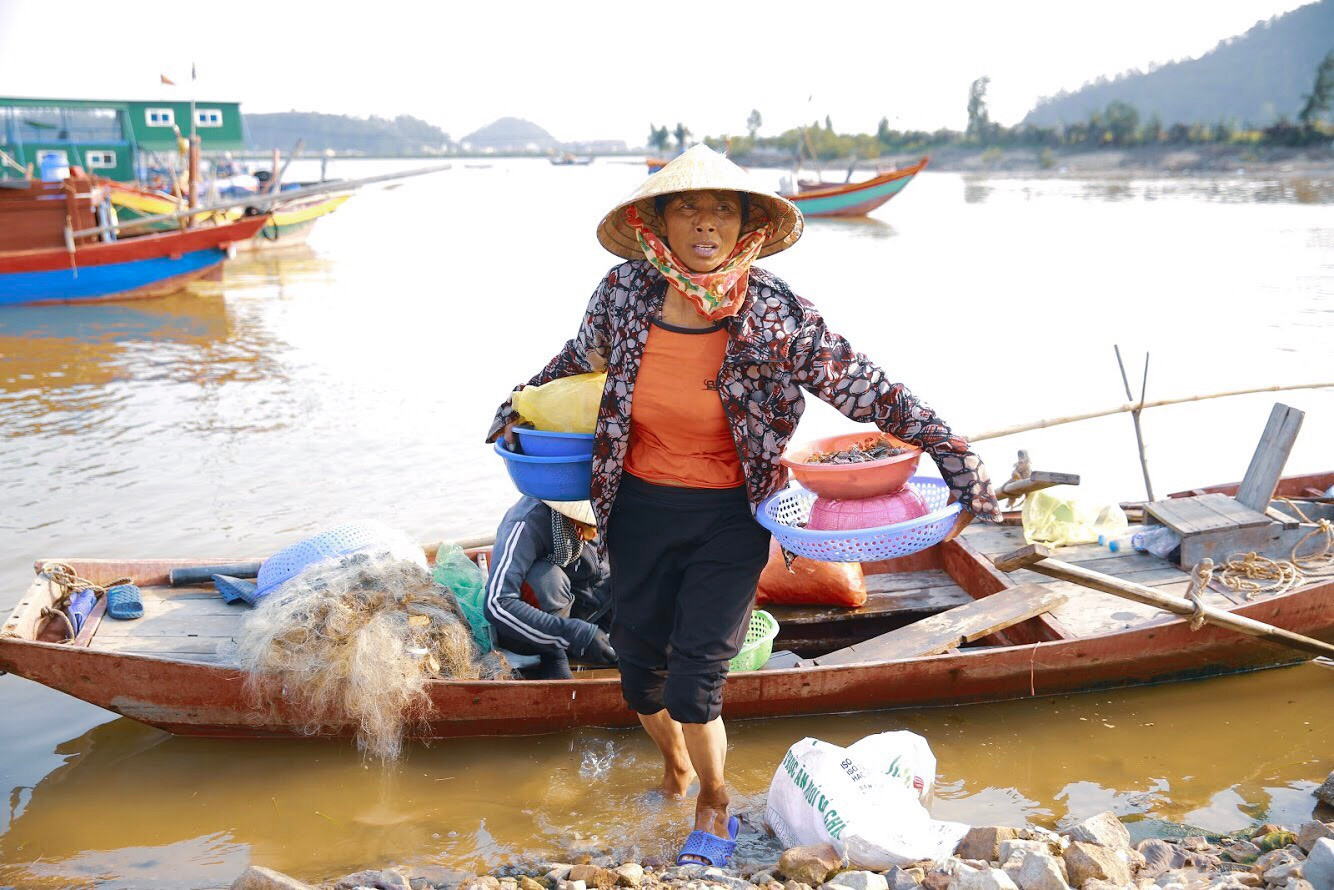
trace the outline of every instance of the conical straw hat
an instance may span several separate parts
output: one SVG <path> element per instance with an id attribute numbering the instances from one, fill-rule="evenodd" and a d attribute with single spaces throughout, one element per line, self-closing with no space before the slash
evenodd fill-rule
<path id="1" fill-rule="evenodd" d="M 602 219 L 597 231 L 599 242 L 613 254 L 629 259 L 640 259 L 643 255 L 634 231 L 624 219 L 624 209 L 633 203 L 646 225 L 661 237 L 665 229 L 654 207 L 654 198 L 680 192 L 698 190 L 733 190 L 750 195 L 750 215 L 742 230 L 743 235 L 772 221 L 776 226 L 758 255 L 763 257 L 782 251 L 796 242 L 802 233 L 804 223 L 801 213 L 793 203 L 759 186 L 747 171 L 702 143 L 687 150 L 654 174 Z"/>
<path id="2" fill-rule="evenodd" d="M 545 505 L 568 518 L 586 525 L 596 527 L 597 520 L 589 500 L 581 501 L 542 501 Z"/>

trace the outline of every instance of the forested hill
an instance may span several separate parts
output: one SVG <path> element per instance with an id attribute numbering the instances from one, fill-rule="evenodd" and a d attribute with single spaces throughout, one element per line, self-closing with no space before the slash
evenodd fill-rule
<path id="1" fill-rule="evenodd" d="M 1262 127 L 1283 117 L 1294 119 L 1312 88 L 1320 61 L 1334 48 L 1334 0 L 1321 0 L 1254 26 L 1244 34 L 1222 41 L 1201 58 L 1169 63 L 1146 72 L 1127 72 L 1109 80 L 1101 79 L 1078 90 L 1041 99 L 1021 123 L 1047 126 L 1087 120 L 1092 112 L 1101 111 L 1114 101 L 1126 102 L 1137 109 L 1142 120 L 1157 114 L 1164 124 L 1229 122 Z"/>
<path id="2" fill-rule="evenodd" d="M 253 148 L 290 150 L 298 139 L 304 139 L 304 151 L 309 153 L 332 149 L 339 152 L 357 152 L 378 156 L 441 154 L 450 146 L 449 135 L 437 127 L 409 115 L 401 115 L 392 119 L 376 117 L 362 118 L 340 115 L 292 111 L 276 113 L 248 113 L 244 115 Z"/>

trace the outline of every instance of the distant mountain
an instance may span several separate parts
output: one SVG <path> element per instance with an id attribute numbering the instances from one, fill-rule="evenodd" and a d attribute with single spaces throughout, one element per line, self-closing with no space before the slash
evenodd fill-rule
<path id="1" fill-rule="evenodd" d="M 463 137 L 460 141 L 466 151 L 525 152 L 531 151 L 544 152 L 557 149 L 561 145 L 551 134 L 538 125 L 527 120 L 511 117 L 503 117 Z"/>
<path id="2" fill-rule="evenodd" d="M 341 152 L 358 152 L 370 155 L 431 155 L 445 153 L 452 145 L 448 134 L 437 127 L 409 115 L 401 115 L 392 119 L 376 117 L 362 118 L 340 115 L 290 111 L 264 114 L 247 113 L 244 117 L 254 148 L 290 150 L 298 139 L 305 140 L 304 152 L 317 152 L 330 149 Z"/>
<path id="3" fill-rule="evenodd" d="M 1021 123 L 1048 126 L 1086 120 L 1093 111 L 1102 112 L 1110 102 L 1120 100 L 1135 107 L 1143 120 L 1157 114 L 1164 124 L 1226 121 L 1257 126 L 1271 124 L 1280 117 L 1295 118 L 1315 80 L 1316 69 L 1326 54 L 1334 49 L 1334 0 L 1321 0 L 1255 25 L 1244 34 L 1222 41 L 1200 58 L 1171 62 L 1146 72 L 1132 71 L 1088 84 L 1074 92 L 1041 98 Z"/>

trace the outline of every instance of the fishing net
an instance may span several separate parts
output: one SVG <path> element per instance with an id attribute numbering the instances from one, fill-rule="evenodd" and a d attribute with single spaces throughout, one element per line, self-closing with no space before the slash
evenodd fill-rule
<path id="1" fill-rule="evenodd" d="M 424 720 L 432 705 L 425 685 L 432 678 L 472 680 L 508 677 L 510 670 L 498 653 L 483 653 L 475 644 L 470 626 L 461 617 L 451 592 L 435 583 L 429 571 L 418 562 L 385 552 L 362 552 L 312 564 L 262 599 L 247 619 L 231 654 L 247 675 L 247 690 L 256 704 L 297 718 L 301 732 L 313 735 L 353 725 L 360 749 L 384 760 L 397 758 L 410 725 Z"/>

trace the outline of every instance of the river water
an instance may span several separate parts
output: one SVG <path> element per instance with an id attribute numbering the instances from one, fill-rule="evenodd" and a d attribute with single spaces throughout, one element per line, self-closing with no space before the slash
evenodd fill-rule
<path id="1" fill-rule="evenodd" d="M 481 438 L 496 404 L 573 334 L 587 297 L 612 260 L 592 238 L 599 216 L 643 178 L 642 166 L 603 160 L 582 169 L 500 160 L 456 163 L 451 171 L 360 194 L 314 229 L 309 245 L 230 262 L 223 279 L 168 298 L 106 305 L 15 308 L 0 313 L 0 607 L 13 607 L 38 557 L 264 554 L 338 521 L 377 516 L 426 540 L 492 529 L 515 493 Z M 1332 378 L 1334 354 L 1334 184 L 1327 180 L 976 178 L 928 171 L 867 221 L 811 221 L 798 247 L 764 261 L 864 350 L 967 434 L 1124 402 L 1112 346 L 1120 343 L 1136 391 L 1149 352 L 1148 399 Z M 574 849 L 667 855 L 685 826 L 689 805 L 661 805 L 643 792 L 657 780 L 652 747 L 638 731 L 591 730 L 523 739 L 451 741 L 413 747 L 401 764 L 384 771 L 339 741 L 206 741 L 170 737 L 12 676 L 0 680 L 0 783 L 10 794 L 0 814 L 0 886 L 223 887 L 251 861 L 314 880 L 394 862 L 480 867 Z M 742 854 L 759 860 L 775 852 L 761 832 L 764 792 L 785 748 L 806 735 L 846 744 L 868 733 L 906 727 L 927 736 L 940 762 L 935 815 L 977 823 L 1053 825 L 1105 809 L 1227 832 L 1266 818 L 1294 825 L 1312 812 L 1311 788 L 1334 768 L 1334 674 L 1311 666 L 1174 686 L 946 709 L 733 723 L 729 773 L 746 824 Z M 1275 398 L 1259 395 L 1159 409 L 1144 416 L 1155 493 L 1241 478 Z M 1089 496 L 1131 500 L 1144 494 L 1130 419 L 1120 416 L 983 442 L 978 451 L 1004 477 L 1018 448 L 1028 448 L 1037 468 L 1082 474 Z M 1280 396 L 1308 413 L 1287 472 L 1329 470 L 1334 390 L 1302 390 Z M 800 439 L 846 431 L 852 424 L 820 403 L 810 405 Z M 412 163 L 338 160 L 329 174 L 359 178 Z"/>

